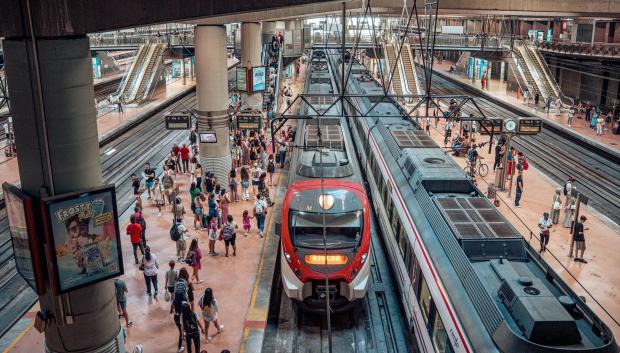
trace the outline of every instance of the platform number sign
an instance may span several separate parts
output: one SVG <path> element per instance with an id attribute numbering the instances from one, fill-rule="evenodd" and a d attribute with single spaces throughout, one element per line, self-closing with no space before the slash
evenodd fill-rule
<path id="1" fill-rule="evenodd" d="M 518 120 L 518 134 L 523 135 L 534 135 L 540 133 L 542 129 L 543 123 L 542 119 L 532 118 L 523 118 Z"/>

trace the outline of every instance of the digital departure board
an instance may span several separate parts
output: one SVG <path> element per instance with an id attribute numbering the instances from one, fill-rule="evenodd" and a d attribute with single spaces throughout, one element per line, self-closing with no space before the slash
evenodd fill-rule
<path id="1" fill-rule="evenodd" d="M 480 120 L 479 122 L 481 126 L 480 132 L 483 134 L 490 134 L 491 132 L 494 134 L 501 134 L 503 131 L 503 119 L 499 118 L 492 118 L 488 119 Z"/>
<path id="2" fill-rule="evenodd" d="M 236 119 L 237 117 L 237 125 L 238 129 L 246 129 L 253 130 L 260 129 L 261 127 L 261 116 L 255 114 L 251 115 L 245 114 L 237 114 Z"/>
<path id="3" fill-rule="evenodd" d="M 523 119 L 519 119 L 518 124 L 518 128 L 517 133 L 524 135 L 532 134 L 537 134 L 541 132 L 543 123 L 542 119 L 530 118 Z"/>
<path id="4" fill-rule="evenodd" d="M 170 113 L 165 116 L 166 130 L 189 130 L 191 123 L 191 118 L 189 114 L 181 113 Z"/>

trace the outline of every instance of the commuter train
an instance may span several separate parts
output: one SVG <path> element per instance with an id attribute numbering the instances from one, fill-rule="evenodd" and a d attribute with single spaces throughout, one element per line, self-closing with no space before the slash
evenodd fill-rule
<path id="1" fill-rule="evenodd" d="M 382 99 L 383 89 L 361 64 L 354 61 L 347 87 L 347 94 L 365 95 L 351 97 L 347 110 L 352 139 L 360 151 L 360 163 L 365 174 L 383 238 L 399 289 L 406 316 L 418 351 L 425 353 L 522 352 L 555 353 L 581 352 L 596 353 L 619 352 L 613 334 L 603 322 L 511 225 L 463 172 L 461 168 L 391 98 Z M 341 84 L 339 53 L 332 51 L 327 54 L 337 86 Z"/>
<path id="2" fill-rule="evenodd" d="M 331 97 L 314 97 L 309 99 L 315 109 L 333 117 L 298 121 L 290 167 L 288 189 L 284 197 L 281 222 L 278 227 L 281 238 L 281 277 L 285 293 L 305 310 L 322 311 L 328 296 L 333 309 L 346 310 L 357 299 L 365 297 L 368 288 L 371 262 L 369 255 L 371 243 L 369 204 L 357 160 L 355 156 L 346 118 L 340 116 L 341 111 L 340 104 L 333 104 L 335 99 Z M 334 82 L 324 52 L 315 50 L 311 58 L 305 89 L 306 93 L 334 93 Z M 300 105 L 300 115 L 316 113 L 306 103 Z M 327 287 L 325 282 L 326 276 L 330 280 Z"/>

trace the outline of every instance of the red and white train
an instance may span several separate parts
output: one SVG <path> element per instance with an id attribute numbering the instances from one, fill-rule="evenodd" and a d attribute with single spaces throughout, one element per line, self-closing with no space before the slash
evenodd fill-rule
<path id="1" fill-rule="evenodd" d="M 334 309 L 349 307 L 357 299 L 364 298 L 369 286 L 371 234 L 369 205 L 346 119 L 333 117 L 298 121 L 295 145 L 304 147 L 294 149 L 291 160 L 288 189 L 284 199 L 281 223 L 281 274 L 284 291 L 288 297 L 302 304 L 302 309 L 322 309 L 328 296 Z M 325 56 L 313 55 L 310 70 L 306 82 L 306 93 L 324 93 L 333 92 L 333 82 Z M 312 104 L 320 112 L 329 109 L 328 116 L 340 115 L 340 108 L 333 105 L 329 98 Z M 307 114 L 308 107 L 302 103 L 300 114 Z"/>

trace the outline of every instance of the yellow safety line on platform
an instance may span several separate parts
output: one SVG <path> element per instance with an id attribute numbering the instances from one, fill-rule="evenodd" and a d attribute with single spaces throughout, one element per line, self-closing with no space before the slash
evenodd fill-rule
<path id="1" fill-rule="evenodd" d="M 32 319 L 29 325 L 14 339 L 11 343 L 2 353 L 7 353 L 12 350 L 28 331 L 33 327 L 34 323 L 34 319 Z"/>
<path id="2" fill-rule="evenodd" d="M 265 248 L 270 235 L 269 231 L 273 223 L 273 219 L 275 218 L 275 210 L 278 204 L 278 198 L 275 198 L 276 194 L 274 191 L 274 196 L 275 199 L 270 218 L 267 226 L 263 243 L 261 258 L 260 259 L 257 270 L 257 275 L 254 286 L 251 300 L 248 311 L 246 315 L 246 321 L 260 321 L 266 319 L 268 312 L 268 308 L 255 308 L 256 299 L 260 282 L 260 278 L 264 264 Z M 244 353 L 245 349 L 245 345 L 249 336 L 250 329 L 245 326 L 242 338 L 242 343 L 240 346 L 240 353 Z M 280 184 L 281 178 L 284 173 L 280 172 L 278 175 L 276 191 Z"/>

